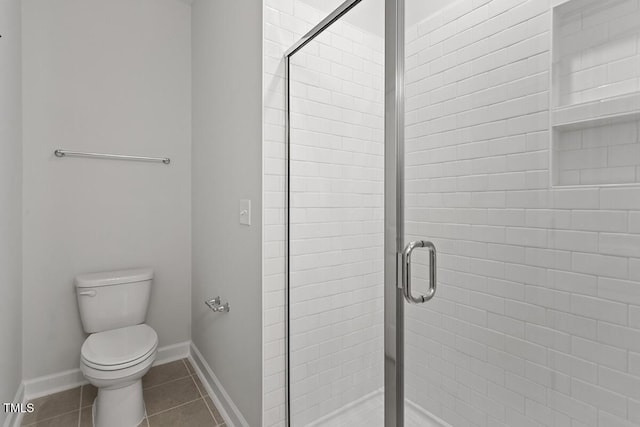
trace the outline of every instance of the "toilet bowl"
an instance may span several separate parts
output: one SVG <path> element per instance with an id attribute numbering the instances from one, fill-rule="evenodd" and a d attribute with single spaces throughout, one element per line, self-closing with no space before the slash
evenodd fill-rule
<path id="1" fill-rule="evenodd" d="M 77 276 L 76 287 L 82 321 L 85 331 L 91 333 L 82 345 L 80 368 L 86 379 L 99 390 L 93 405 L 93 427 L 136 427 L 145 418 L 145 407 L 143 398 L 141 378 L 149 371 L 157 355 L 158 338 L 157 333 L 148 325 L 144 323 L 148 304 L 152 271 L 147 268 Z"/>
<path id="2" fill-rule="evenodd" d="M 145 417 L 144 402 L 142 396 L 141 378 L 150 368 L 156 356 L 158 340 L 156 332 L 146 324 L 141 324 L 93 334 L 84 343 L 81 350 L 81 370 L 88 381 L 98 388 L 98 395 L 94 404 L 93 413 L 94 426 L 98 427 L 115 425 L 124 426 L 137 426 Z"/>

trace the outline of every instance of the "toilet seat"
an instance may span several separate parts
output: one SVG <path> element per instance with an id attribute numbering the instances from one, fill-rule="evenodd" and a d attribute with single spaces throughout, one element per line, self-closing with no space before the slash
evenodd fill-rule
<path id="1" fill-rule="evenodd" d="M 114 371 L 128 368 L 143 362 L 155 353 L 158 343 L 157 333 L 152 328 L 145 324 L 141 324 L 92 334 L 86 339 L 81 349 L 81 362 L 87 366 L 100 371 Z"/>

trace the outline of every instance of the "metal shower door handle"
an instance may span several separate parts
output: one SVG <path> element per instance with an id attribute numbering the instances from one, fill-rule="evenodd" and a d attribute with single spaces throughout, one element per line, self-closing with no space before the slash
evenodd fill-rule
<path id="1" fill-rule="evenodd" d="M 432 242 L 426 241 L 412 241 L 406 246 L 402 256 L 402 286 L 405 299 L 410 303 L 415 304 L 419 304 L 427 302 L 435 295 L 436 289 L 436 249 Z M 413 296 L 411 288 L 411 256 L 414 249 L 418 248 L 427 248 L 429 251 L 429 291 L 426 295 Z"/>

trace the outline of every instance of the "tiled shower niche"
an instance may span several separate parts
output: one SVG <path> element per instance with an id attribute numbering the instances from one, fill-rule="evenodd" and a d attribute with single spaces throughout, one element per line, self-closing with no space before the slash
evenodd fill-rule
<path id="1" fill-rule="evenodd" d="M 636 0 L 571 0 L 554 8 L 554 70 L 553 74 L 554 106 L 563 106 L 583 103 L 636 92 L 640 89 L 640 53 L 639 49 L 640 27 L 640 2 Z"/>
<path id="2" fill-rule="evenodd" d="M 640 115 L 635 115 L 612 119 L 605 119 L 560 127 L 554 129 L 555 151 L 554 149 L 555 181 L 556 185 L 595 185 L 618 184 L 640 184 Z"/>
<path id="3" fill-rule="evenodd" d="M 571 0 L 558 2 L 553 11 L 553 40 L 552 101 L 551 122 L 553 139 L 552 162 L 552 184 L 556 186 L 640 184 L 640 0 Z"/>

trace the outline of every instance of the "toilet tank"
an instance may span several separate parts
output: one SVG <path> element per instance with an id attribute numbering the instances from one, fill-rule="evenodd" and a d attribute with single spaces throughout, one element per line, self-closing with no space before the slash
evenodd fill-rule
<path id="1" fill-rule="evenodd" d="M 94 333 L 144 323 L 149 303 L 153 270 L 149 268 L 132 269 L 79 275 L 75 279 L 75 283 L 80 315 L 84 331 L 88 333 Z"/>

